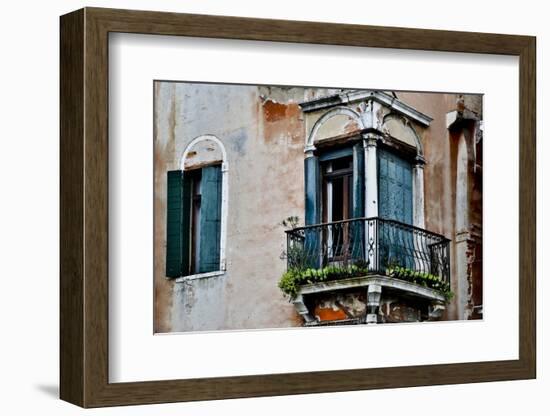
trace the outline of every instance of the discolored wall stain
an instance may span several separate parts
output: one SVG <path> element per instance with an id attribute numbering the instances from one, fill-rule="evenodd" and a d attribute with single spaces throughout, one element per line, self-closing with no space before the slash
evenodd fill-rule
<path id="1" fill-rule="evenodd" d="M 264 117 L 267 122 L 274 122 L 283 119 L 287 116 L 287 111 L 288 107 L 287 105 L 270 100 L 266 100 L 263 105 Z"/>
<path id="2" fill-rule="evenodd" d="M 273 144 L 302 145 L 304 140 L 304 128 L 303 115 L 299 105 L 295 102 L 290 101 L 284 104 L 270 100 L 266 100 L 262 103 L 263 131 L 263 137 L 266 144 Z"/>
<path id="3" fill-rule="evenodd" d="M 240 128 L 228 134 L 228 143 L 232 151 L 238 155 L 242 157 L 246 155 L 247 142 L 248 138 L 247 131 L 245 128 Z"/>
<path id="4" fill-rule="evenodd" d="M 163 277 L 157 279 L 158 271 L 164 272 L 165 266 L 164 250 L 165 246 L 165 235 L 166 185 L 166 171 L 173 169 L 168 156 L 175 153 L 175 133 L 177 121 L 176 112 L 176 101 L 173 86 L 155 82 L 154 87 L 155 97 L 154 122 L 154 180 L 155 184 L 154 237 L 154 268 L 155 272 L 154 287 L 154 310 L 153 329 L 155 333 L 162 332 L 168 332 L 172 330 L 171 319 L 171 311 L 173 303 L 173 294 L 174 282 Z"/>
<path id="5" fill-rule="evenodd" d="M 317 306 L 314 311 L 315 317 L 321 321 L 335 321 L 348 319 L 346 313 L 342 309 L 329 307 L 328 308 L 324 308 Z"/>
<path id="6" fill-rule="evenodd" d="M 344 127 L 344 133 L 350 133 L 359 132 L 360 128 L 359 123 L 355 120 L 350 119 L 346 125 Z"/>
<path id="7" fill-rule="evenodd" d="M 410 322 L 419 322 L 422 318 L 422 309 L 417 306 L 413 306 L 409 303 L 393 299 L 382 300 L 380 308 L 381 321 L 389 323 Z M 424 314 L 427 314 L 427 308 L 426 306 Z"/>

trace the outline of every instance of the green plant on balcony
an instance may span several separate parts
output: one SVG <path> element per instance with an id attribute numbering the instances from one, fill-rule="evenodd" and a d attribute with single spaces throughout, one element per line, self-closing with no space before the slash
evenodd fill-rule
<path id="1" fill-rule="evenodd" d="M 444 295 L 447 302 L 451 300 L 454 294 L 450 289 L 450 285 L 441 279 L 441 277 L 436 275 L 425 272 L 415 271 L 415 270 L 397 265 L 391 265 L 386 270 L 386 275 L 390 277 L 410 282 L 439 291 Z"/>
<path id="2" fill-rule="evenodd" d="M 352 264 L 342 267 L 332 265 L 317 269 L 313 268 L 299 268 L 291 267 L 284 273 L 279 281 L 278 286 L 285 295 L 292 299 L 296 297 L 300 286 L 307 284 L 311 284 L 344 279 L 348 278 L 365 276 L 369 273 L 367 263 L 363 264 Z"/>
<path id="3" fill-rule="evenodd" d="M 287 259 L 287 265 L 289 269 L 305 269 L 309 264 L 309 255 L 303 244 L 292 244 L 287 246 L 287 250 L 283 251 L 279 257 L 283 260 Z M 281 221 L 281 225 L 287 230 L 292 230 L 296 229 L 299 225 L 299 221 L 300 221 L 298 216 L 289 216 Z"/>
<path id="4" fill-rule="evenodd" d="M 280 290 L 292 300 L 298 293 L 300 286 L 305 285 L 365 276 L 372 272 L 368 270 L 368 263 L 364 262 L 357 263 L 342 267 L 333 265 L 320 268 L 306 268 L 290 267 L 282 276 L 278 283 Z M 436 290 L 443 294 L 448 303 L 455 294 L 450 290 L 449 284 L 442 280 L 439 276 L 432 274 L 418 271 L 397 265 L 392 265 L 386 269 L 386 276 L 406 281 Z"/>

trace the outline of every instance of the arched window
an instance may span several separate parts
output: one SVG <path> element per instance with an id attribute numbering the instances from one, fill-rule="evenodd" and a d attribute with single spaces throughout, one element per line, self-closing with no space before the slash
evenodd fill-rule
<path id="1" fill-rule="evenodd" d="M 227 163 L 225 150 L 220 140 L 210 134 L 198 137 L 191 141 L 184 152 L 179 170 L 167 172 L 167 214 L 166 277 L 203 277 L 221 274 L 225 269 L 225 244 L 227 209 Z"/>

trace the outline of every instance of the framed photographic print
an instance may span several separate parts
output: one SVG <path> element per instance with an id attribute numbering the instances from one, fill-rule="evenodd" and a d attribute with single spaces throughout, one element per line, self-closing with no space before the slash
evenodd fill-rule
<path id="1" fill-rule="evenodd" d="M 534 37 L 89 8 L 61 16 L 61 399 L 86 407 L 310 393 L 534 378 L 536 374 L 535 291 L 535 41 Z"/>

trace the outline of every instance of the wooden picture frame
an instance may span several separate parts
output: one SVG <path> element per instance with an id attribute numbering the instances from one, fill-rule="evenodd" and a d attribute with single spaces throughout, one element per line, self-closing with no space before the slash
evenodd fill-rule
<path id="1" fill-rule="evenodd" d="M 306 22 L 92 8 L 86 8 L 62 16 L 60 21 L 61 107 L 60 133 L 61 147 L 60 185 L 61 189 L 60 211 L 60 395 L 62 399 L 83 407 L 93 407 L 327 392 L 536 378 L 536 192 L 535 188 L 536 66 L 536 41 L 534 37 L 524 36 Z M 520 125 L 519 232 L 519 359 L 514 360 L 347 370 L 123 383 L 109 383 L 108 370 L 108 40 L 110 32 L 305 43 L 506 55 L 518 56 L 520 77 L 519 110 Z"/>

